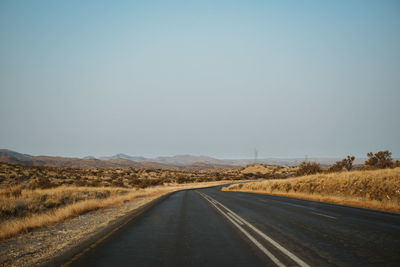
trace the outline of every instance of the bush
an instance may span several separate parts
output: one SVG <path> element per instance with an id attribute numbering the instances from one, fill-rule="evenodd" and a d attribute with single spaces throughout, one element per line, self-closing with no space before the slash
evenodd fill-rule
<path id="1" fill-rule="evenodd" d="M 142 188 L 143 189 L 149 186 L 150 186 L 150 184 L 148 180 L 149 179 L 141 179 L 139 184 L 137 186 L 138 188 Z"/>
<path id="2" fill-rule="evenodd" d="M 160 179 L 153 179 L 149 180 L 150 187 L 151 186 L 163 185 L 163 181 Z"/>
<path id="3" fill-rule="evenodd" d="M 389 168 L 394 166 L 391 156 L 393 154 L 389 151 L 387 150 L 385 151 L 380 151 L 374 154 L 371 152 L 370 151 L 367 155 L 369 159 L 366 161 L 365 162 L 365 166 L 371 167 L 374 168 L 379 168 L 383 169 L 384 168 Z"/>
<path id="4" fill-rule="evenodd" d="M 184 176 L 178 176 L 177 179 L 177 183 L 182 184 L 182 183 L 186 183 L 187 182 L 187 178 Z"/>
<path id="5" fill-rule="evenodd" d="M 349 171 L 351 170 L 353 166 L 353 162 L 355 159 L 355 157 L 353 156 L 347 156 L 347 158 L 343 159 L 342 162 L 344 167 Z"/>
<path id="6" fill-rule="evenodd" d="M 43 177 L 43 176 L 38 178 L 34 185 L 34 188 L 38 188 L 45 189 L 55 187 L 57 186 L 51 182 L 48 177 Z"/>
<path id="7" fill-rule="evenodd" d="M 340 172 L 344 168 L 348 171 L 350 171 L 351 170 L 353 166 L 353 162 L 355 159 L 355 157 L 353 156 L 346 156 L 348 157 L 340 161 L 335 162 L 335 164 L 328 168 L 328 172 Z"/>
<path id="8" fill-rule="evenodd" d="M 336 163 L 328 168 L 328 172 L 338 172 L 342 171 L 343 167 L 343 162 L 341 161 L 336 161 L 338 162 L 334 162 Z"/>
<path id="9" fill-rule="evenodd" d="M 22 193 L 22 186 L 20 185 L 16 185 L 18 186 L 9 186 L 0 191 L 0 194 L 3 195 L 7 197 L 11 197 L 11 196 L 15 198 L 20 197 Z"/>
<path id="10" fill-rule="evenodd" d="M 119 178 L 117 179 L 112 181 L 112 186 L 115 187 L 125 187 L 125 185 L 122 179 L 123 178 Z"/>
<path id="11" fill-rule="evenodd" d="M 74 185 L 79 187 L 80 186 L 87 186 L 87 184 L 86 180 L 85 180 L 80 177 L 79 177 L 74 181 Z"/>
<path id="12" fill-rule="evenodd" d="M 141 180 L 136 177 L 132 176 L 128 181 L 128 184 L 131 186 L 136 186 L 140 184 L 141 182 Z"/>
<path id="13" fill-rule="evenodd" d="M 317 173 L 321 171 L 321 168 L 319 163 L 313 162 L 303 161 L 299 166 L 299 167 L 296 173 L 298 176 L 309 175 Z"/>
<path id="14" fill-rule="evenodd" d="M 252 173 L 244 173 L 243 175 L 243 179 L 252 179 L 255 175 Z"/>

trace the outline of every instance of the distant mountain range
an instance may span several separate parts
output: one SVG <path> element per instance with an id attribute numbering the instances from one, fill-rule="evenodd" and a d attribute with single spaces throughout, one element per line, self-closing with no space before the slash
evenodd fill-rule
<path id="1" fill-rule="evenodd" d="M 227 165 L 231 165 L 238 166 L 237 162 L 230 162 L 225 160 L 221 160 L 210 157 L 204 156 L 182 155 L 178 155 L 174 156 L 164 157 L 148 158 L 136 156 L 131 156 L 124 154 L 117 154 L 113 156 L 103 157 L 98 158 L 102 160 L 121 159 L 125 159 L 138 162 L 155 162 L 169 165 L 182 166 L 187 166 L 198 163 L 214 164 Z"/>
<path id="2" fill-rule="evenodd" d="M 125 159 L 138 162 L 143 162 L 148 161 L 147 158 L 138 156 L 137 157 L 133 156 L 131 156 L 124 154 L 120 153 L 113 156 L 109 156 L 99 157 L 100 160 L 120 159 Z"/>
<path id="3" fill-rule="evenodd" d="M 6 149 L 0 149 L 0 157 L 4 156 L 8 156 L 13 157 L 17 159 L 26 159 L 32 157 L 31 155 L 25 154 L 20 153 Z"/>
<path id="4" fill-rule="evenodd" d="M 128 167 L 139 168 L 159 169 L 182 170 L 197 170 L 221 168 L 227 168 L 242 167 L 254 163 L 254 160 L 246 159 L 239 159 L 235 160 L 225 159 L 217 159 L 206 156 L 182 155 L 170 156 L 151 158 L 147 158 L 139 156 L 132 156 L 124 154 L 117 154 L 113 156 L 100 157 L 88 156 L 81 158 L 46 156 L 34 156 L 20 153 L 6 149 L 0 149 L 0 162 L 30 165 L 43 165 L 59 167 L 88 168 L 124 168 Z M 272 165 L 281 165 L 294 166 L 299 164 L 305 159 L 301 158 L 289 158 L 285 159 L 279 158 L 270 158 L 266 159 L 258 159 L 257 163 Z M 325 166 L 331 165 L 341 158 L 310 158 L 307 160 L 317 162 Z M 356 158 L 355 164 L 362 164 L 367 159 L 363 158 Z"/>
<path id="5" fill-rule="evenodd" d="M 61 157 L 49 156 L 34 156 L 20 153 L 6 149 L 0 149 L 0 162 L 4 162 L 14 164 L 32 165 L 61 167 L 82 168 L 125 168 L 130 167 L 137 168 L 175 170 L 198 170 L 222 168 L 231 168 L 236 166 L 212 163 L 212 161 L 205 162 L 205 161 L 200 162 L 195 160 L 195 156 L 188 157 L 188 159 L 184 160 L 185 156 L 167 157 L 162 157 L 155 159 L 149 159 L 142 157 L 133 157 L 122 154 L 118 154 L 114 156 L 106 157 L 102 157 L 98 159 L 92 156 L 88 156 L 83 158 Z M 197 157 L 200 159 L 203 157 Z"/>
<path id="6" fill-rule="evenodd" d="M 243 167 L 254 163 L 254 159 L 218 159 L 206 156 L 182 155 L 178 155 L 172 156 L 151 158 L 139 157 L 130 156 L 125 154 L 117 154 L 117 155 L 106 157 L 100 157 L 99 159 L 107 160 L 114 159 L 125 159 L 134 161 L 139 162 L 155 162 L 169 165 L 182 166 L 187 166 L 199 163 L 206 164 L 234 166 L 238 167 Z M 280 165 L 295 166 L 300 164 L 305 158 L 268 158 L 266 159 L 258 159 L 256 162 L 258 163 L 272 165 Z M 325 166 L 331 165 L 342 158 L 328 157 L 326 158 L 308 158 L 309 161 L 317 162 Z M 363 164 L 366 158 L 356 158 L 354 164 Z"/>

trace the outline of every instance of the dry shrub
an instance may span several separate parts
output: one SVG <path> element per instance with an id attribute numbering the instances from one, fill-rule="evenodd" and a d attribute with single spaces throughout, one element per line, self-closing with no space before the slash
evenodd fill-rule
<path id="1" fill-rule="evenodd" d="M 391 157 L 392 153 L 390 151 L 386 150 L 387 151 L 380 151 L 374 154 L 375 153 L 369 152 L 367 155 L 369 159 L 366 161 L 365 162 L 365 166 L 372 168 L 390 168 L 394 165 Z"/>
<path id="2" fill-rule="evenodd" d="M 178 176 L 176 180 L 178 182 L 176 183 L 182 184 L 188 182 L 188 179 L 184 176 Z"/>
<path id="3" fill-rule="evenodd" d="M 0 193 L 0 197 L 8 197 L 6 198 L 13 197 L 15 198 L 21 196 L 22 189 L 22 185 L 14 185 L 12 186 L 8 186 L 1 190 Z"/>
<path id="4" fill-rule="evenodd" d="M 342 160 L 342 162 L 345 169 L 346 167 L 347 171 L 350 171 L 352 169 L 354 160 L 355 160 L 355 157 L 353 156 L 346 156 L 348 157 Z"/>
<path id="5" fill-rule="evenodd" d="M 50 181 L 51 180 L 47 177 L 46 177 L 40 176 L 33 185 L 33 188 L 38 188 L 45 189 L 49 188 L 56 187 L 56 185 Z"/>
<path id="6" fill-rule="evenodd" d="M 112 186 L 115 187 L 125 187 L 125 185 L 122 179 L 123 178 L 118 178 L 112 181 Z"/>
<path id="7" fill-rule="evenodd" d="M 340 172 L 344 168 L 348 171 L 350 171 L 353 167 L 353 163 L 355 159 L 355 157 L 353 156 L 346 156 L 348 157 L 340 161 L 335 162 L 335 164 L 328 168 L 328 172 Z"/>
<path id="8" fill-rule="evenodd" d="M 321 168 L 319 163 L 313 162 L 303 161 L 299 166 L 297 170 L 297 174 L 298 176 L 315 174 L 321 171 Z"/>
<path id="9" fill-rule="evenodd" d="M 336 162 L 331 166 L 329 167 L 327 171 L 330 172 L 338 172 L 342 171 L 343 167 L 343 163 L 342 161 L 338 161 Z"/>

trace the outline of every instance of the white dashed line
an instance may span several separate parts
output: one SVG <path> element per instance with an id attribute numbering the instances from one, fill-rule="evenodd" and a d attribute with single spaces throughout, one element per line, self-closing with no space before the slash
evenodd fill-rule
<path id="1" fill-rule="evenodd" d="M 321 216 L 333 219 L 338 219 L 335 217 L 331 216 L 319 213 L 315 212 L 311 212 L 311 213 Z"/>

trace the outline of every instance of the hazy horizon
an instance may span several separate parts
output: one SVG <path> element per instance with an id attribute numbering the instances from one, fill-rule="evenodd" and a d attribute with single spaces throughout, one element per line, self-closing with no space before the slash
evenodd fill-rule
<path id="1" fill-rule="evenodd" d="M 258 150 L 258 158 L 344 157 L 349 154 L 363 159 L 369 151 L 390 150 L 395 158 L 400 158 L 400 104 L 400 2 L 396 1 L 267 1 L 204 1 L 198 2 L 176 1 L 135 1 L 131 2 L 93 1 L 82 3 L 78 1 L 57 2 L 51 1 L 0 1 L 0 147 L 27 154 L 75 157 L 93 156 L 98 157 L 122 153 L 134 156 L 154 157 L 186 154 L 210 156 L 221 159 L 252 159 L 254 147 Z"/>
<path id="2" fill-rule="evenodd" d="M 12 151 L 23 154 L 26 154 L 32 156 L 43 156 L 66 157 L 73 157 L 77 158 L 94 157 L 97 159 L 105 158 L 123 154 L 123 155 L 133 157 L 143 157 L 148 159 L 152 159 L 162 157 L 186 156 L 205 157 L 209 157 L 220 160 L 249 160 L 254 161 L 254 154 L 247 157 L 239 158 L 222 158 L 215 156 L 200 154 L 181 154 L 165 155 L 147 156 L 125 153 L 120 153 L 105 155 L 93 155 L 87 154 L 80 156 L 76 156 L 70 155 L 72 156 L 57 154 L 35 154 L 27 153 L 6 148 L 0 148 L 0 149 L 4 149 Z M 338 159 L 344 157 L 348 155 L 338 156 L 318 156 L 320 157 L 314 156 L 305 155 L 302 157 L 257 157 L 257 160 L 276 159 L 286 160 L 297 159 L 295 160 L 304 159 L 304 160 L 311 159 Z M 368 159 L 367 155 L 362 156 L 357 156 L 356 159 Z M 400 159 L 397 157 L 391 157 L 394 159 Z M 355 154 L 350 154 L 353 155 Z"/>

